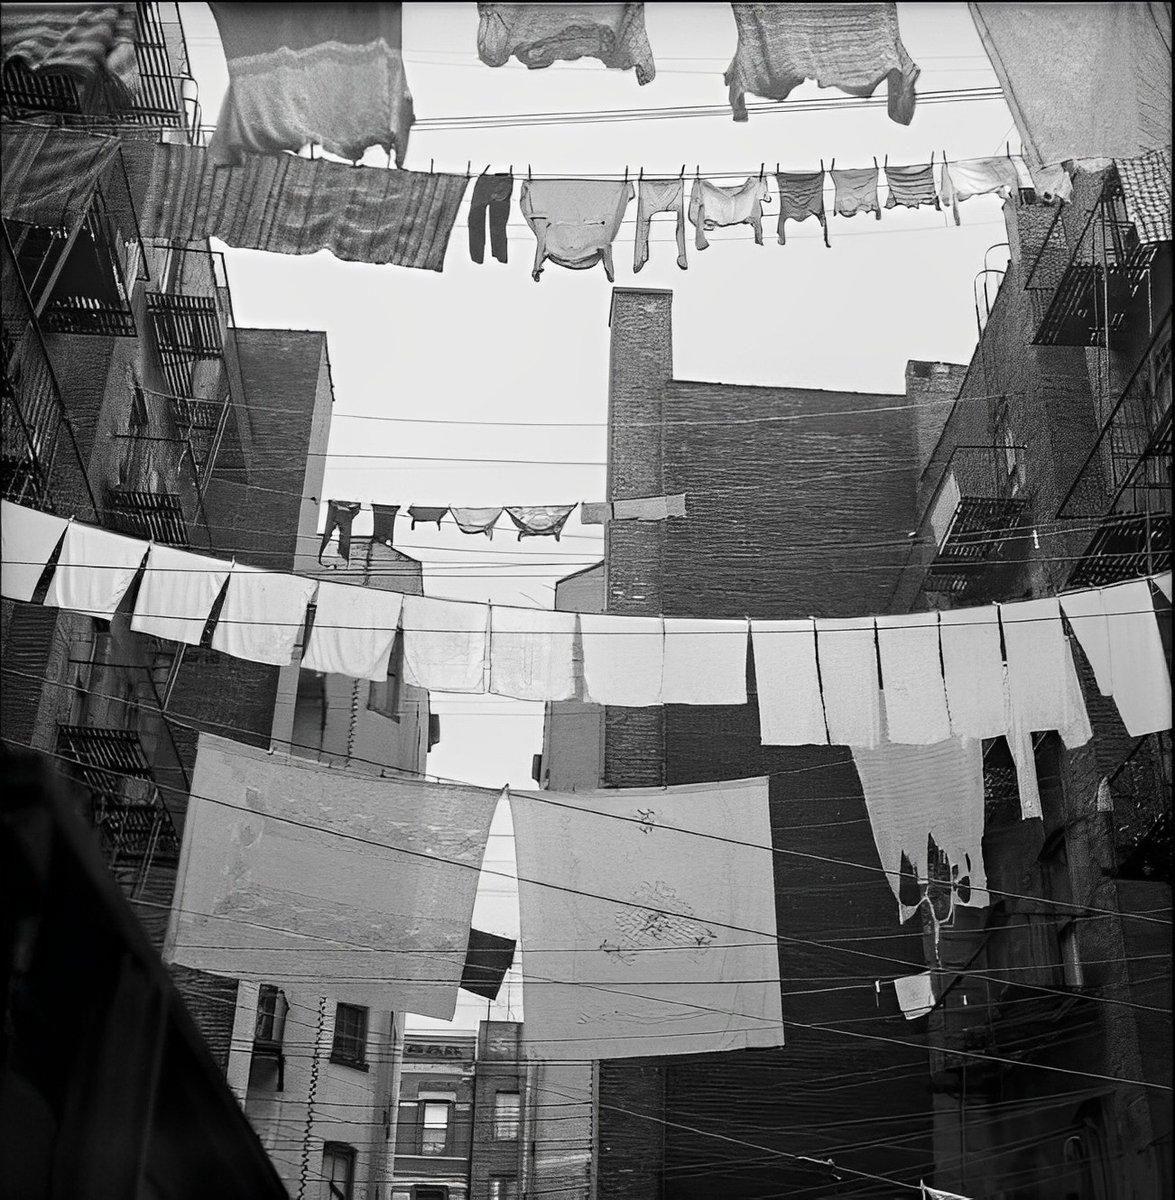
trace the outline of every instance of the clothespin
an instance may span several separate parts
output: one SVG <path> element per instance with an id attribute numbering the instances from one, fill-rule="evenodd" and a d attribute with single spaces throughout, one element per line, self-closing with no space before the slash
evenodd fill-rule
<path id="1" fill-rule="evenodd" d="M 624 178 L 623 182 L 626 183 L 628 182 L 628 176 L 629 172 L 626 164 L 624 174 Z"/>
<path id="2" fill-rule="evenodd" d="M 830 173 L 835 170 L 835 156 L 831 161 L 829 169 Z"/>
<path id="3" fill-rule="evenodd" d="M 875 172 L 878 168 L 878 163 L 876 157 L 877 156 L 873 156 L 873 162 L 875 170 Z"/>
<path id="4" fill-rule="evenodd" d="M 639 169 L 638 182 L 643 181 L 643 166 Z"/>
<path id="5" fill-rule="evenodd" d="M 877 1007 L 880 1007 L 880 981 L 874 981 L 875 993 L 875 1002 Z"/>
<path id="6" fill-rule="evenodd" d="M 430 163 L 429 174 L 434 173 L 434 164 L 435 160 L 430 157 Z"/>
<path id="7" fill-rule="evenodd" d="M 884 167 L 887 168 L 888 166 L 888 155 L 886 154 L 884 158 Z"/>
<path id="8" fill-rule="evenodd" d="M 684 179 L 685 165 L 686 164 L 683 164 L 681 170 L 679 178 Z"/>
<path id="9" fill-rule="evenodd" d="M 930 166 L 933 167 L 934 165 L 936 152 L 933 149 L 932 152 L 930 162 Z"/>
<path id="10" fill-rule="evenodd" d="M 822 173 L 823 173 L 825 169 L 823 161 L 821 157 L 820 164 L 820 168 Z"/>
<path id="11" fill-rule="evenodd" d="M 764 181 L 765 177 L 765 163 L 761 162 L 760 173 L 760 181 Z"/>
<path id="12" fill-rule="evenodd" d="M 529 163 L 528 164 L 527 171 L 527 175 L 528 181 L 532 181 L 531 167 Z"/>
<path id="13" fill-rule="evenodd" d="M 471 176 L 471 160 L 467 160 L 467 174 L 466 172 L 467 181 Z"/>
<path id="14" fill-rule="evenodd" d="M 1011 158 L 1010 145 L 1010 141 L 1006 143 L 1006 148 L 1007 156 L 1010 161 Z"/>
<path id="15" fill-rule="evenodd" d="M 777 160 L 776 168 L 775 171 L 777 175 L 780 174 L 780 164 Z"/>
<path id="16" fill-rule="evenodd" d="M 696 165 L 695 170 L 695 178 L 700 180 L 700 165 Z"/>

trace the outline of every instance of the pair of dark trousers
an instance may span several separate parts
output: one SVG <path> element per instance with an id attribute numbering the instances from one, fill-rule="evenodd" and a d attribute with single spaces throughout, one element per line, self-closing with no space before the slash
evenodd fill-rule
<path id="1" fill-rule="evenodd" d="M 485 226 L 488 219 L 492 255 L 501 263 L 507 263 L 507 227 L 513 187 L 513 176 L 509 173 L 493 175 L 482 175 L 476 180 L 470 206 L 468 222 L 470 252 L 472 260 L 477 263 L 484 262 L 485 236 Z"/>

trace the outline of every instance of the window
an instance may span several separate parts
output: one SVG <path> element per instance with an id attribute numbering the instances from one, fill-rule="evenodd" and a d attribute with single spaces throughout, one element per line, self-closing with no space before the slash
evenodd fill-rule
<path id="1" fill-rule="evenodd" d="M 513 1176 L 491 1176 L 489 1182 L 489 1200 L 517 1200 L 518 1196 L 517 1181 Z"/>
<path id="2" fill-rule="evenodd" d="M 131 430 L 145 430 L 149 424 L 145 394 L 141 386 L 134 385 L 132 391 L 129 425 Z"/>
<path id="3" fill-rule="evenodd" d="M 336 1010 L 334 1036 L 331 1054 L 331 1061 L 366 1069 L 366 1045 L 368 1008 L 339 1003 Z"/>
<path id="4" fill-rule="evenodd" d="M 421 1154 L 444 1155 L 447 1149 L 451 1105 L 445 1101 L 422 1101 L 421 1106 L 421 1135 L 420 1150 Z"/>
<path id="5" fill-rule="evenodd" d="M 321 1196 L 323 1200 L 353 1200 L 354 1173 L 356 1152 L 353 1147 L 340 1143 L 328 1142 L 324 1144 L 322 1174 L 323 1180 Z"/>
<path id="6" fill-rule="evenodd" d="M 520 1112 L 520 1098 L 519 1093 L 499 1092 L 494 1095 L 493 1122 L 493 1139 L 498 1140 L 517 1140 L 519 1136 Z"/>
<path id="7" fill-rule="evenodd" d="M 259 1042 L 280 1044 L 283 1037 L 285 1020 L 288 1007 L 284 994 L 273 985 L 261 984 L 259 991 L 255 1032 L 255 1041 Z"/>

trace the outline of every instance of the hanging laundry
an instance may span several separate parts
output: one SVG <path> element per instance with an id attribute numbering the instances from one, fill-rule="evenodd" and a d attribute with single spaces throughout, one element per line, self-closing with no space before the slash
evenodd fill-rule
<path id="1" fill-rule="evenodd" d="M 951 731 L 940 653 L 938 613 L 930 612 L 876 617 L 883 699 L 888 735 L 890 742 L 920 745 L 937 743 L 950 737 Z"/>
<path id="2" fill-rule="evenodd" d="M 140 90 L 136 36 L 137 5 L 130 3 L 100 5 L 46 4 L 6 4 L 0 12 L 0 58 L 5 66 L 16 61 L 40 78 L 64 76 L 80 86 L 83 113 L 128 106 Z"/>
<path id="3" fill-rule="evenodd" d="M 512 55 L 529 69 L 542 69 L 558 61 L 574 61 L 584 57 L 596 57 L 607 67 L 620 70 L 634 69 L 640 86 L 655 78 L 655 66 L 645 27 L 644 3 L 621 3 L 599 4 L 489 3 L 479 1 L 478 51 L 481 62 L 491 67 L 504 66 Z"/>
<path id="4" fill-rule="evenodd" d="M 993 606 L 978 608 L 939 611 L 939 629 L 945 686 L 952 734 L 957 737 L 981 739 L 999 737 L 1009 731 L 1010 715 L 997 609 Z"/>
<path id="5" fill-rule="evenodd" d="M 236 657 L 284 667 L 291 663 L 296 642 L 305 624 L 307 608 L 316 591 L 317 581 L 233 562 L 226 595 L 211 641 L 212 648 Z"/>
<path id="6" fill-rule="evenodd" d="M 461 508 L 450 508 L 451 515 L 461 531 L 467 534 L 475 534 L 484 533 L 491 541 L 494 528 L 503 511 L 503 507 Z"/>
<path id="7" fill-rule="evenodd" d="M 935 183 L 933 163 L 921 165 L 891 166 L 886 162 L 884 169 L 888 194 L 885 204 L 885 208 L 893 208 L 899 204 L 913 209 L 925 204 L 933 205 L 936 210 L 942 209 Z"/>
<path id="8" fill-rule="evenodd" d="M 528 224 L 536 236 L 536 252 L 531 278 L 538 282 L 547 259 L 570 269 L 586 269 L 602 261 L 608 282 L 614 281 L 612 247 L 628 203 L 634 195 L 633 184 L 626 182 L 569 179 L 536 181 L 527 179 L 521 187 L 520 208 Z"/>
<path id="9" fill-rule="evenodd" d="M 637 191 L 638 202 L 634 248 L 634 274 L 640 271 L 649 258 L 649 232 L 652 215 L 662 212 L 676 213 L 677 264 L 682 270 L 687 269 L 686 240 L 684 201 L 684 179 L 646 180 L 638 180 Z"/>
<path id="10" fill-rule="evenodd" d="M 519 542 L 525 537 L 552 536 L 558 541 L 563 527 L 576 505 L 527 506 L 506 507 L 506 511 L 519 531 L 518 536 Z"/>
<path id="11" fill-rule="evenodd" d="M 824 200 L 824 170 L 807 173 L 777 173 L 775 177 L 779 191 L 780 209 L 777 226 L 778 244 L 786 244 L 785 233 L 785 222 L 789 219 L 801 222 L 810 216 L 815 217 L 823 228 L 825 245 L 830 246 Z"/>
<path id="12" fill-rule="evenodd" d="M 145 176 L 146 196 L 139 218 L 143 236 L 187 244 L 213 235 L 235 248 L 302 256 L 326 249 L 341 260 L 441 271 L 449 239 L 469 180 L 463 175 L 361 167 L 286 154 L 271 156 L 247 155 L 240 166 L 218 166 L 204 148 L 177 144 L 126 143 L 123 156 Z"/>
<path id="13" fill-rule="evenodd" d="M 105 529 L 70 522 L 66 530 L 57 564 L 43 603 L 48 607 L 60 607 L 108 620 L 113 616 L 147 554 L 148 543 L 109 532 Z"/>
<path id="14" fill-rule="evenodd" d="M 984 787 L 982 742 L 977 739 L 950 738 L 932 745 L 911 746 L 888 743 L 875 748 L 851 747 L 879 856 L 903 923 L 916 912 L 918 905 L 907 905 L 901 898 L 902 858 L 906 858 L 920 886 L 930 882 L 928 840 L 930 836 L 950 862 L 953 878 L 969 888 L 967 904 L 982 907 L 989 903 L 982 845 L 984 826 Z"/>
<path id="15" fill-rule="evenodd" d="M 662 703 L 669 704 L 714 705 L 744 705 L 747 701 L 746 678 L 748 621 L 665 617 L 664 622 L 664 657 Z"/>
<path id="16" fill-rule="evenodd" d="M 1113 677 L 1109 626 L 1101 590 L 1095 588 L 1059 596 L 1061 608 L 1094 673 L 1100 694 L 1109 697 L 1113 695 Z"/>
<path id="17" fill-rule="evenodd" d="M 1171 151 L 1168 146 L 1133 159 L 1116 159 L 1115 163 L 1121 184 L 1128 217 L 1133 224 L 1142 244 L 1150 245 L 1172 241 L 1172 221 L 1171 206 L 1172 184 Z"/>
<path id="18" fill-rule="evenodd" d="M 611 517 L 614 520 L 628 520 L 657 521 L 686 516 L 685 493 L 672 496 L 663 496 L 613 501 Z"/>
<path id="19" fill-rule="evenodd" d="M 350 553 L 351 529 L 353 520 L 360 510 L 361 506 L 360 502 L 345 502 L 328 499 L 326 523 L 318 553 L 318 562 L 322 563 L 322 556 L 328 545 L 335 530 L 338 529 L 338 554 L 349 563 Z"/>
<path id="20" fill-rule="evenodd" d="M 517 945 L 516 939 L 503 937 L 471 928 L 460 985 L 463 990 L 491 1001 L 497 998 L 506 975 L 512 965 Z"/>
<path id="21" fill-rule="evenodd" d="M 1077 165 L 1070 160 L 1068 164 L 1058 164 L 1053 166 L 1037 168 L 1027 167 L 1038 203 L 1066 203 L 1070 201 L 1072 193 L 1072 171 Z"/>
<path id="22" fill-rule="evenodd" d="M 69 231 L 89 210 L 97 184 L 119 159 L 119 139 L 81 130 L 73 130 L 46 125 L 20 124 L 4 121 L 0 126 L 0 153 L 4 166 L 0 176 L 0 213 L 5 219 Z"/>
<path id="23" fill-rule="evenodd" d="M 574 644 L 577 625 L 575 613 L 533 609 L 519 609 L 493 605 L 490 614 L 490 692 L 525 700 L 562 700 L 575 698 Z"/>
<path id="24" fill-rule="evenodd" d="M 350 1003 L 449 1020 L 454 1014 L 470 930 L 477 880 L 498 795 L 494 790 L 344 772 L 314 762 L 201 734 L 184 831 L 179 873 L 163 956 L 166 961 L 238 979 L 272 981 Z"/>
<path id="25" fill-rule="evenodd" d="M 210 613 L 230 574 L 230 563 L 158 544 L 151 543 L 146 568 L 135 602 L 130 628 L 137 632 L 191 645 L 199 645 Z"/>
<path id="26" fill-rule="evenodd" d="M 402 594 L 371 587 L 361 587 L 322 581 L 318 587 L 315 603 L 315 614 L 301 662 L 303 669 L 339 674 L 355 679 L 367 679 L 380 683 L 387 679 L 391 653 L 397 630 L 404 598 Z"/>
<path id="27" fill-rule="evenodd" d="M 975 196 L 994 193 L 1006 199 L 1019 194 L 1020 176 L 1013 161 L 1007 157 L 992 157 L 955 163 L 944 162 L 940 175 L 940 202 L 950 208 L 956 225 L 960 224 L 958 204 Z"/>
<path id="28" fill-rule="evenodd" d="M 1172 699 L 1170 675 L 1147 580 L 1138 580 L 1101 589 L 1109 627 L 1113 695 L 1127 732 L 1134 737 L 1170 729 L 1172 724 Z"/>
<path id="29" fill-rule="evenodd" d="M 770 202 L 770 193 L 765 179 L 761 176 L 749 178 L 739 187 L 722 187 L 698 178 L 691 189 L 689 208 L 689 220 L 696 226 L 695 244 L 698 251 L 709 247 L 704 231 L 744 223 L 752 225 L 756 244 L 762 245 L 762 206 Z"/>
<path id="30" fill-rule="evenodd" d="M 830 170 L 835 189 L 834 210 L 840 216 L 851 217 L 860 212 L 873 212 L 877 220 L 881 220 L 881 207 L 878 195 L 878 171 L 876 164 L 870 168 Z"/>
<path id="31" fill-rule="evenodd" d="M 417 523 L 435 523 L 440 530 L 443 517 L 449 512 L 448 506 L 442 507 L 413 505 L 408 507 L 408 514 L 411 519 L 411 529 L 415 530 Z"/>
<path id="32" fill-rule="evenodd" d="M 509 172 L 479 176 L 475 182 L 468 217 L 469 248 L 472 261 L 479 264 L 484 262 L 486 226 L 488 220 L 491 249 L 494 258 L 503 264 L 508 261 L 508 247 L 507 228 L 513 189 L 513 176 Z"/>
<path id="33" fill-rule="evenodd" d="M 785 745 L 828 744 L 828 739 L 817 664 L 815 625 L 811 619 L 798 620 L 751 620 L 751 630 L 761 743 L 765 745 Z"/>
<path id="34" fill-rule="evenodd" d="M 528 1056 L 551 1061 L 701 1053 L 783 1045 L 772 845 L 766 778 L 678 787 L 560 793 L 509 791 L 518 860 L 523 982 Z"/>
<path id="35" fill-rule="evenodd" d="M 661 617 L 580 613 L 579 618 L 582 642 L 585 699 L 592 703 L 628 707 L 643 707 L 661 704 L 664 667 L 664 625 Z"/>
<path id="36" fill-rule="evenodd" d="M 613 506 L 611 502 L 585 502 L 580 504 L 580 512 L 581 524 L 585 525 L 600 524 L 605 524 L 612 518 Z"/>
<path id="37" fill-rule="evenodd" d="M 876 747 L 881 742 L 881 701 L 878 676 L 875 623 L 872 617 L 843 619 L 816 619 L 817 648 L 826 721 L 830 744 L 860 747 Z"/>
<path id="38" fill-rule="evenodd" d="M 853 96 L 871 96 L 882 80 L 888 80 L 888 109 L 891 120 L 909 126 L 916 103 L 915 84 L 920 72 L 901 42 L 895 3 L 733 3 L 738 39 L 735 55 L 724 76 L 735 121 L 747 121 L 745 92 L 781 102 L 803 81 L 813 79 L 822 87 L 834 87 Z"/>
<path id="39" fill-rule="evenodd" d="M 269 155 L 317 144 L 329 153 L 355 163 L 371 145 L 395 152 L 397 166 L 403 167 L 414 113 L 401 54 L 402 4 L 378 3 L 283 5 L 248 3 L 211 3 L 227 62 L 229 82 L 209 151 L 214 161 L 225 164 L 239 164 L 242 151 Z"/>
<path id="40" fill-rule="evenodd" d="M 1071 160 L 1134 156 L 1171 145 L 1171 13 L 1168 5 L 1135 3 L 1070 5 L 1027 3 L 970 4 L 968 8 L 1014 118 L 1030 171 Z"/>
<path id="41" fill-rule="evenodd" d="M 970 1198 L 959 1193 L 951 1192 L 929 1186 L 921 1181 L 921 1200 L 970 1200 Z"/>
<path id="42" fill-rule="evenodd" d="M 47 564 L 65 534 L 68 522 L 62 518 L 0 499 L 0 594 L 7 599 L 30 602 Z"/>
<path id="43" fill-rule="evenodd" d="M 933 972 L 927 971 L 911 976 L 895 978 L 893 983 L 897 999 L 904 1016 L 909 1020 L 928 1015 L 933 1009 L 936 1003 L 933 985 Z"/>
<path id="44" fill-rule="evenodd" d="M 486 605 L 417 596 L 405 596 L 401 619 L 403 631 L 406 682 L 430 691 L 484 694 L 488 644 L 487 629 L 489 612 Z"/>
<path id="45" fill-rule="evenodd" d="M 373 504 L 373 524 L 372 541 L 392 547 L 394 543 L 394 525 L 400 506 Z"/>

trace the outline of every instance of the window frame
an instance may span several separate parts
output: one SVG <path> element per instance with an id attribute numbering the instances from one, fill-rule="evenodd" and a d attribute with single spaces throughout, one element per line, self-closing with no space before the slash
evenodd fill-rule
<path id="1" fill-rule="evenodd" d="M 421 1156 L 440 1157 L 450 1156 L 455 1103 L 451 1100 L 435 1099 L 419 1099 L 418 1104 L 418 1151 Z M 428 1106 L 445 1109 L 444 1137 L 439 1149 L 426 1148 L 425 1134 L 430 1130 L 426 1123 Z M 434 1133 L 438 1127 L 433 1127 Z"/>
<path id="2" fill-rule="evenodd" d="M 365 1071 L 369 1070 L 366 1054 L 369 1025 L 369 1009 L 365 1006 L 356 1005 L 339 1002 L 336 1007 L 333 1036 L 330 1057 L 330 1062 Z M 355 1033 L 340 1029 L 340 1019 L 343 1015 L 351 1013 L 361 1015 L 361 1024 L 359 1032 Z"/>
<path id="3" fill-rule="evenodd" d="M 328 1141 L 323 1143 L 322 1177 L 327 1186 L 327 1200 L 354 1200 L 354 1195 L 357 1153 L 355 1147 L 345 1143 Z M 327 1175 L 328 1158 L 336 1162 L 343 1162 L 346 1167 L 345 1189 L 337 1189 L 336 1181 Z"/>
<path id="4" fill-rule="evenodd" d="M 494 1142 L 518 1142 L 521 1136 L 521 1092 L 503 1089 L 495 1092 L 493 1098 L 491 1137 Z M 500 1098 L 511 1097 L 515 1101 L 514 1111 L 508 1115 L 500 1110 Z M 513 1132 L 504 1134 L 501 1130 L 507 1119 L 512 1121 Z"/>

